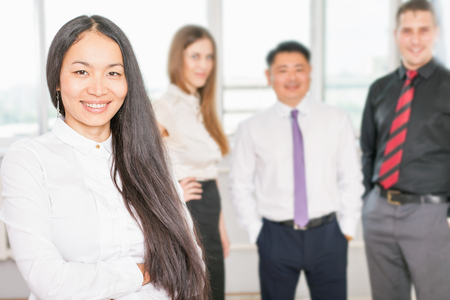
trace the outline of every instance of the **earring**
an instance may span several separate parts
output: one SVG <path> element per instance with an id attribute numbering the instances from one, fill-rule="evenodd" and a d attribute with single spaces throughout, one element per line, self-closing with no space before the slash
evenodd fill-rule
<path id="1" fill-rule="evenodd" d="M 57 108 L 56 107 L 57 111 L 57 117 L 59 118 L 61 116 L 59 104 L 60 100 L 59 90 L 58 92 L 57 90 L 56 94 Z"/>

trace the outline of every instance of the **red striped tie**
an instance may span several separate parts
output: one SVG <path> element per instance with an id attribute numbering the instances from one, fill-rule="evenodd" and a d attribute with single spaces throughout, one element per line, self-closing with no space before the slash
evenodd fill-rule
<path id="1" fill-rule="evenodd" d="M 411 111 L 411 106 L 414 95 L 414 88 L 412 85 L 412 80 L 418 75 L 417 71 L 406 71 L 407 79 L 402 90 L 402 93 L 397 104 L 395 116 L 391 126 L 389 137 L 385 150 L 382 164 L 380 169 L 379 180 L 384 189 L 388 189 L 394 185 L 399 180 L 399 166 L 402 158 L 403 150 L 403 146 L 406 139 L 407 131 L 407 124 L 409 120 Z"/>

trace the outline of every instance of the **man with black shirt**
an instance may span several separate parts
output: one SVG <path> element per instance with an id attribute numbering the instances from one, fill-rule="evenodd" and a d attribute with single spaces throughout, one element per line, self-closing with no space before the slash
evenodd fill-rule
<path id="1" fill-rule="evenodd" d="M 422 0 L 405 2 L 398 10 L 395 38 L 402 57 L 402 65 L 394 72 L 378 80 L 371 86 L 364 112 L 361 136 L 361 145 L 363 152 L 363 164 L 364 182 L 366 190 L 363 211 L 363 223 L 373 300 L 411 300 L 411 285 L 414 285 L 418 300 L 437 300 L 450 299 L 450 229 L 447 219 L 450 197 L 450 72 L 433 59 L 433 50 L 438 34 L 435 14 L 430 2 Z"/>

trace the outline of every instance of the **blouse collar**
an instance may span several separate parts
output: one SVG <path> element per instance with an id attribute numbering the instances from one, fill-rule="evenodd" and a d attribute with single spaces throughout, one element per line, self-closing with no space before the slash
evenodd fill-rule
<path id="1" fill-rule="evenodd" d="M 83 136 L 77 132 L 64 122 L 63 118 L 57 118 L 57 119 L 53 128 L 52 131 L 55 136 L 64 143 L 74 148 L 79 151 L 85 155 L 87 155 L 93 150 L 97 148 L 97 145 L 102 145 L 110 153 L 112 153 L 112 134 L 104 143 L 99 143 L 89 139 Z"/>
<path id="2" fill-rule="evenodd" d="M 171 83 L 168 88 L 169 93 L 171 93 L 182 98 L 187 101 L 185 102 L 191 106 L 195 107 L 199 107 L 200 103 L 200 95 L 197 93 L 196 95 L 188 94 L 176 85 Z"/>

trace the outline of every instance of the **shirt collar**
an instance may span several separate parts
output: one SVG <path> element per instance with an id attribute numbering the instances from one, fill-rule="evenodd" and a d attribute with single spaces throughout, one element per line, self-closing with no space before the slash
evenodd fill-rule
<path id="1" fill-rule="evenodd" d="M 102 144 L 108 152 L 112 153 L 112 134 L 104 143 L 99 143 L 89 139 L 83 136 L 74 130 L 68 125 L 64 121 L 62 118 L 57 118 L 52 131 L 55 136 L 64 143 L 70 146 L 79 151 L 85 155 L 89 154 L 98 144 Z"/>
<path id="2" fill-rule="evenodd" d="M 438 65 L 438 64 L 434 58 L 431 60 L 426 64 L 417 70 L 418 74 L 425 79 L 427 79 L 433 74 L 436 69 Z M 404 66 L 402 62 L 399 69 L 399 75 L 401 80 L 405 79 L 407 69 Z"/>
<path id="3" fill-rule="evenodd" d="M 112 154 L 112 134 L 110 134 L 109 138 L 104 142 L 102 144 L 109 153 Z"/>
<path id="4" fill-rule="evenodd" d="M 277 101 L 275 105 L 275 108 L 279 116 L 283 118 L 290 118 L 291 116 L 291 112 L 294 108 L 291 107 L 285 104 L 278 100 Z M 305 96 L 295 108 L 299 111 L 299 114 L 304 115 L 308 114 L 310 109 L 310 100 L 309 96 Z"/>
<path id="5" fill-rule="evenodd" d="M 170 84 L 168 88 L 168 91 L 173 94 L 183 98 L 187 101 L 185 102 L 191 106 L 198 107 L 199 107 L 200 103 L 200 96 L 198 93 L 195 95 L 188 94 L 176 85 L 174 84 Z"/>

